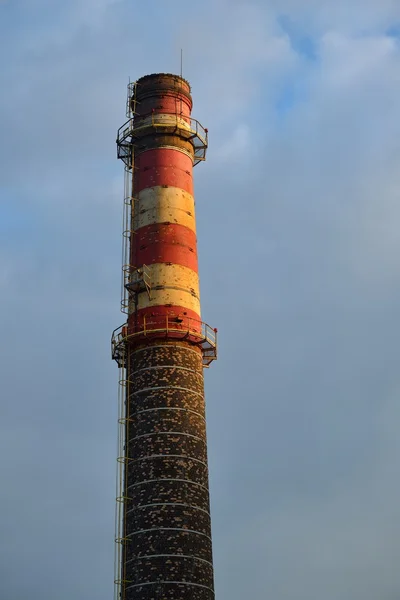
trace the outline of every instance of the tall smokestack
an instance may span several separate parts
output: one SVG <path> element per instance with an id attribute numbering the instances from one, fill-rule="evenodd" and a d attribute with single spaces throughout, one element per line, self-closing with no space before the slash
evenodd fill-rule
<path id="1" fill-rule="evenodd" d="M 118 130 L 118 156 L 125 163 L 125 184 L 123 252 L 122 311 L 127 314 L 127 322 L 112 334 L 112 354 L 120 369 L 119 462 L 116 529 L 116 600 L 212 600 L 214 595 L 203 370 L 217 357 L 216 331 L 201 320 L 192 171 L 194 165 L 206 158 L 207 131 L 191 117 L 192 99 L 189 83 L 181 77 L 169 74 L 152 74 L 128 85 L 127 113 L 128 121 Z"/>

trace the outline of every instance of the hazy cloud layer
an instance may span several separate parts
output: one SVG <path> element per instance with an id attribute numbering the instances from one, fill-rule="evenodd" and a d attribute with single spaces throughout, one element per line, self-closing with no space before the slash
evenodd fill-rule
<path id="1" fill-rule="evenodd" d="M 0 491 L 0 596 L 14 600 L 109 599 L 112 595 L 117 372 L 109 357 L 109 334 L 124 318 L 118 314 L 122 171 L 115 158 L 115 132 L 123 122 L 126 82 L 152 71 L 180 71 L 180 48 L 184 48 L 184 73 L 193 86 L 195 117 L 211 130 L 208 163 L 195 168 L 203 316 L 220 330 L 219 361 L 206 374 L 217 599 L 295 600 L 398 600 L 400 595 L 399 468 L 399 316 L 400 4 L 396 1 L 301 0 L 259 1 L 213 0 L 195 4 L 150 2 L 146 5 L 120 0 L 16 1 L 0 2 L 2 96 L 0 100 L 0 326 L 2 331 L 0 429 L 1 471 L 5 474 Z"/>

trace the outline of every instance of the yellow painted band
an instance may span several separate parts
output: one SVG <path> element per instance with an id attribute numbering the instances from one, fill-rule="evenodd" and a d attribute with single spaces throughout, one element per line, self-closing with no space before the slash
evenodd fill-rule
<path id="1" fill-rule="evenodd" d="M 135 199 L 133 212 L 134 216 L 134 230 L 150 225 L 168 222 L 185 226 L 196 233 L 195 209 L 193 196 L 184 190 L 176 187 L 168 187 L 157 186 L 143 189 Z"/>
<path id="2" fill-rule="evenodd" d="M 174 264 L 170 265 L 161 263 L 148 265 L 150 280 L 150 298 L 146 291 L 139 294 L 138 309 L 168 304 L 184 307 L 196 312 L 200 316 L 199 278 L 197 273 L 189 268 Z"/>

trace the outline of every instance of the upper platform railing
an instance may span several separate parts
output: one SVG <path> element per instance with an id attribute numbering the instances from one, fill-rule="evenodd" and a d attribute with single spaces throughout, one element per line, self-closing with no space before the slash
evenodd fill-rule
<path id="1" fill-rule="evenodd" d="M 134 116 L 129 119 L 119 128 L 116 141 L 118 150 L 117 151 L 118 158 L 122 160 L 127 166 L 131 167 L 132 155 L 132 151 L 136 141 L 151 132 L 175 134 L 192 143 L 194 150 L 194 165 L 205 160 L 208 143 L 208 130 L 203 127 L 197 120 L 177 113 L 159 113 L 151 112 L 146 115 Z"/>

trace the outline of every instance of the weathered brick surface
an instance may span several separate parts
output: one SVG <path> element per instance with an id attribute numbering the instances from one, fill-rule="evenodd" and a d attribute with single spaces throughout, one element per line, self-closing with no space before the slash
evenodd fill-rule
<path id="1" fill-rule="evenodd" d="M 188 456 L 195 456 L 198 460 L 207 461 L 206 445 L 205 440 L 186 433 L 162 433 L 159 432 L 135 438 L 128 444 L 129 457 L 135 459 L 162 454 L 172 455 L 176 453 L 176 448 L 179 447 L 182 454 Z"/>
<path id="2" fill-rule="evenodd" d="M 166 478 L 181 479 L 197 482 L 204 486 L 208 485 L 208 473 L 206 465 L 198 462 L 192 458 L 180 457 L 158 457 L 160 456 L 135 461 L 128 464 L 127 482 L 129 494 L 130 485 L 140 481 L 144 481 L 150 479 Z M 179 453 L 179 447 L 175 452 Z"/>
<path id="3" fill-rule="evenodd" d="M 124 532 L 126 540 L 124 556 L 125 600 L 213 600 L 213 580 L 205 417 L 203 371 L 201 353 L 188 344 L 159 344 L 131 351 L 128 363 L 127 433 L 126 452 L 127 456 L 126 469 L 127 496 Z"/>
<path id="4" fill-rule="evenodd" d="M 145 504 L 175 502 L 188 504 L 202 508 L 209 505 L 209 494 L 207 488 L 199 485 L 195 482 L 191 482 L 182 480 L 175 481 L 171 479 L 163 480 L 152 480 L 134 485 L 129 489 L 129 496 L 132 500 L 133 505 L 138 506 Z"/>
<path id="5" fill-rule="evenodd" d="M 167 528 L 167 527 L 188 529 L 209 535 L 210 519 L 208 513 L 191 506 L 174 503 L 175 504 L 154 505 L 136 508 L 127 513 L 126 524 L 126 537 L 130 536 L 137 531 L 145 529 L 153 529 L 157 527 Z M 133 535 L 132 540 L 135 540 Z"/>
<path id="6" fill-rule="evenodd" d="M 160 407 L 140 412 L 131 412 L 129 416 L 129 438 L 156 432 L 182 432 L 194 435 L 205 436 L 205 424 L 204 413 L 191 411 L 183 407 L 180 408 L 176 407 L 172 409 L 168 407 L 158 406 Z M 136 397 L 130 401 L 130 405 L 138 403 Z M 159 390 L 159 402 L 165 390 Z M 181 395 L 184 396 L 184 391 Z"/>
<path id="7" fill-rule="evenodd" d="M 163 406 L 171 408 L 179 407 L 180 408 L 189 409 L 193 411 L 202 413 L 204 406 L 204 400 L 203 393 L 193 392 L 187 389 L 183 390 L 179 388 L 176 389 L 168 387 L 163 389 Z M 132 411 L 134 412 L 137 406 L 141 406 L 141 410 L 147 410 L 155 408 L 159 406 L 160 399 L 159 390 L 152 392 L 148 390 L 143 391 L 137 391 L 132 399 Z"/>
<path id="8" fill-rule="evenodd" d="M 139 370 L 135 370 L 135 373 L 130 382 L 130 392 L 143 389 L 156 387 L 174 385 L 172 386 L 191 390 L 200 394 L 203 394 L 203 378 L 202 374 L 193 369 L 181 366 L 157 365 L 149 368 L 145 367 Z"/>
<path id="9" fill-rule="evenodd" d="M 126 568 L 127 578 L 132 581 L 140 580 L 141 583 L 151 582 L 159 580 L 166 581 L 195 582 L 206 585 L 212 576 L 212 566 L 206 562 L 193 558 L 189 558 L 181 556 L 173 556 L 171 557 L 162 555 L 145 558 L 139 557 L 127 563 Z"/>
<path id="10" fill-rule="evenodd" d="M 199 359 L 201 356 L 200 351 L 196 348 L 183 344 L 172 343 L 165 342 L 158 345 L 147 346 L 137 350 L 134 355 L 133 360 L 135 364 L 135 368 L 138 370 L 149 365 L 149 360 L 153 361 L 155 353 L 157 354 L 157 362 L 165 366 L 172 366 L 179 365 L 184 356 L 184 363 L 182 366 L 198 370 L 199 368 Z"/>
<path id="11" fill-rule="evenodd" d="M 136 556 L 156 555 L 165 553 L 170 554 L 195 556 L 211 562 L 212 560 L 211 540 L 207 537 L 201 534 L 183 530 L 181 531 L 176 531 L 169 529 L 156 529 L 154 530 L 148 530 L 142 533 L 137 533 L 134 537 Z M 202 538 L 199 545 L 199 535 Z"/>
<path id="12" fill-rule="evenodd" d="M 141 600 L 174 600 L 178 598 L 180 600 L 209 600 L 214 597 L 212 591 L 201 587 L 188 584 L 170 583 L 164 583 L 146 586 L 139 586 L 133 589 L 128 589 L 127 594 L 131 598 L 137 598 Z"/>

